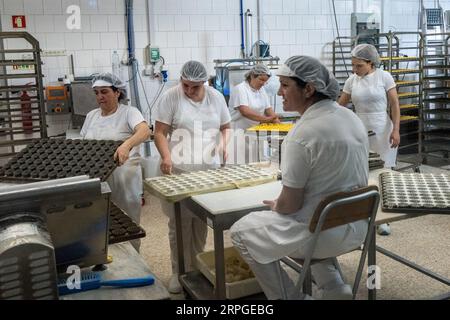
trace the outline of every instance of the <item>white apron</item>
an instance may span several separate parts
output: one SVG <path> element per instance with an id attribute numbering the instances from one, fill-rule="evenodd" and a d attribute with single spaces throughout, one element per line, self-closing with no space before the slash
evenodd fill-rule
<path id="1" fill-rule="evenodd" d="M 278 260 L 287 255 L 298 258 L 304 258 L 307 249 L 310 245 L 313 235 L 310 231 L 307 223 L 297 221 L 292 215 L 283 215 L 270 211 L 260 211 L 250 213 L 242 218 L 231 227 L 231 234 L 238 234 L 240 239 L 247 249 L 252 258 L 259 263 L 266 264 Z M 367 229 L 367 221 L 359 221 L 357 222 L 327 230 L 321 233 L 313 257 L 317 259 L 327 258 L 337 256 L 357 247 L 364 241 Z"/>
<path id="2" fill-rule="evenodd" d="M 140 223 L 140 216 L 142 200 L 141 198 L 143 191 L 142 171 L 140 163 L 141 159 L 139 153 L 139 145 L 130 150 L 130 157 L 123 165 L 116 168 L 107 180 L 112 192 L 111 193 L 111 200 L 121 209 L 127 214 L 138 224 Z M 109 140 L 123 140 L 123 137 L 118 136 L 117 129 L 113 124 L 105 123 L 105 125 L 94 128 L 90 128 L 84 139 Z"/>
<path id="3" fill-rule="evenodd" d="M 368 113 L 357 113 L 357 114 L 364 124 L 367 130 L 375 132 L 375 135 L 369 137 L 369 141 L 370 149 L 371 150 L 379 154 L 381 158 L 385 163 L 386 168 L 396 167 L 396 162 L 397 152 L 398 148 L 391 148 L 390 135 L 393 129 L 393 124 L 390 118 L 386 112 Z"/>
<path id="4" fill-rule="evenodd" d="M 108 183 L 112 191 L 111 200 L 120 208 L 132 218 L 132 220 L 138 224 L 140 223 L 140 216 L 142 199 L 141 198 L 143 192 L 142 185 L 142 171 L 140 163 L 140 157 L 129 158 L 122 166 L 116 168 L 112 174 L 107 180 Z"/>

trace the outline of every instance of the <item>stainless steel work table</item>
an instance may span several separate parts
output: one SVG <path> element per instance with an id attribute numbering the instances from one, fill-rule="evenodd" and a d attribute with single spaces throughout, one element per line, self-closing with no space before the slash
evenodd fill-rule
<path id="1" fill-rule="evenodd" d="M 106 265 L 107 269 L 101 272 L 102 279 L 109 280 L 135 278 L 151 275 L 155 278 L 154 284 L 142 287 L 130 288 L 102 287 L 98 289 L 61 296 L 60 299 L 65 300 L 162 300 L 171 299 L 167 290 L 160 280 L 153 274 L 144 260 L 129 242 L 125 242 L 108 246 L 108 254 L 112 256 L 113 261 Z"/>
<path id="2" fill-rule="evenodd" d="M 183 286 L 192 297 L 200 299 L 226 299 L 225 277 L 224 246 L 223 231 L 228 229 L 238 220 L 245 215 L 253 211 L 264 210 L 268 208 L 262 204 L 263 200 L 275 199 L 281 191 L 281 182 L 277 181 L 253 187 L 244 188 L 193 196 L 175 204 L 175 214 L 177 233 L 177 244 L 180 269 L 180 281 Z M 187 206 L 202 220 L 213 229 L 214 239 L 216 274 L 216 282 L 215 289 L 206 278 L 196 271 L 185 274 L 184 264 L 183 245 L 180 223 L 180 205 Z M 449 284 L 449 280 L 394 254 L 394 253 L 375 245 L 376 232 L 375 231 L 368 255 L 368 265 L 376 265 L 376 251 L 417 270 L 443 283 Z M 426 213 L 413 214 L 409 213 L 391 213 L 381 211 L 381 201 L 377 212 L 376 225 L 393 222 L 425 215 Z M 369 172 L 369 185 L 379 185 L 379 174 L 389 169 L 380 169 Z M 369 292 L 369 299 L 376 299 L 376 290 L 372 288 Z"/>

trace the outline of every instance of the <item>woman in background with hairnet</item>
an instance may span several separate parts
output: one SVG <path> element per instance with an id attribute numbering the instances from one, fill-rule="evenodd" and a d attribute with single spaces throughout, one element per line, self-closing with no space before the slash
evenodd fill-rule
<path id="1" fill-rule="evenodd" d="M 391 168 L 396 166 L 397 149 L 400 143 L 400 110 L 398 97 L 395 82 L 391 74 L 376 67 L 380 64 L 380 58 L 375 46 L 368 44 L 359 44 L 351 51 L 352 59 L 352 66 L 354 74 L 349 77 L 346 81 L 341 96 L 338 101 L 340 105 L 345 106 L 351 100 L 355 108 L 355 112 L 363 122 L 367 130 L 375 132 L 375 135 L 369 137 L 370 150 L 378 153 L 385 164 L 385 168 Z M 386 235 L 390 234 L 390 227 L 386 224 L 378 226 L 377 230 L 380 235 Z M 390 117 L 388 113 L 388 103 L 390 107 Z"/>
<path id="2" fill-rule="evenodd" d="M 271 108 L 269 97 L 263 87 L 270 77 L 272 72 L 263 64 L 255 64 L 245 75 L 245 81 L 232 88 L 229 103 L 230 112 L 232 120 L 232 130 L 245 130 L 260 123 L 278 123 L 280 122 L 272 107 Z M 249 142 L 250 136 L 246 136 L 243 142 L 244 135 L 240 133 L 235 135 L 234 163 L 245 163 L 258 161 L 258 144 L 256 140 Z"/>
<path id="3" fill-rule="evenodd" d="M 285 271 L 281 269 L 283 285 L 288 297 L 284 297 L 278 273 L 278 261 L 284 257 L 304 258 L 313 235 L 309 230 L 310 221 L 319 202 L 328 195 L 343 191 L 349 191 L 357 187 L 365 187 L 368 183 L 368 140 L 367 133 L 360 119 L 350 110 L 340 107 L 335 101 L 339 93 L 339 85 L 327 68 L 317 59 L 306 56 L 294 56 L 286 60 L 277 73 L 281 84 L 278 94 L 283 97 L 283 110 L 290 112 L 297 111 L 302 115 L 284 139 L 282 146 L 281 168 L 282 176 L 282 191 L 276 200 L 263 202 L 272 210 L 252 212 L 239 220 L 231 227 L 231 237 L 233 244 L 250 266 L 268 299 L 295 299 L 302 298 L 300 290 L 296 291 L 294 284 Z M 312 273 L 324 299 L 347 299 L 352 297 L 351 287 L 344 283 L 331 258 L 358 247 L 363 243 L 368 226 L 368 221 L 358 221 L 321 232 L 313 258 L 324 260 L 311 266 Z"/>
<path id="4" fill-rule="evenodd" d="M 215 89 L 204 84 L 209 79 L 205 66 L 198 61 L 188 61 L 182 66 L 180 84 L 166 91 L 159 101 L 155 117 L 155 144 L 161 156 L 160 170 L 164 174 L 171 174 L 174 168 L 184 171 L 190 171 L 218 167 L 222 161 L 226 161 L 227 153 L 225 149 L 230 120 L 230 115 L 223 95 Z M 207 233 L 207 225 L 186 208 L 182 207 L 181 220 L 183 241 L 184 247 L 185 271 L 192 271 L 195 267 L 196 255 L 204 250 Z M 174 211 L 173 205 L 163 200 L 162 205 L 163 212 L 169 217 L 169 241 L 171 250 L 172 276 L 169 282 L 168 290 L 172 293 L 178 293 L 182 291 L 178 278 L 178 262 Z"/>
<path id="5" fill-rule="evenodd" d="M 93 110 L 88 113 L 80 133 L 83 139 L 108 140 L 119 140 L 123 141 L 114 154 L 114 158 L 119 164 L 107 181 L 112 191 L 111 200 L 139 225 L 140 221 L 142 186 L 142 175 L 140 163 L 139 145 L 150 137 L 150 130 L 140 111 L 134 107 L 121 104 L 126 98 L 126 85 L 117 77 L 109 73 L 103 73 L 94 77 L 92 86 L 94 90 L 99 108 Z M 133 245 L 139 250 L 140 241 L 133 241 Z"/>

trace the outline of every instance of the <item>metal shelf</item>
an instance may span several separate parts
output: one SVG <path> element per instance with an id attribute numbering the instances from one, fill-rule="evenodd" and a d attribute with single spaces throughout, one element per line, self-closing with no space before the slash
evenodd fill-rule
<path id="1" fill-rule="evenodd" d="M 5 50 L 1 47 L 0 54 L 0 78 L 2 82 L 0 89 L 2 96 L 0 99 L 0 118 L 4 119 L 0 131 L 1 143 L 0 158 L 8 158 L 15 154 L 33 139 L 47 138 L 47 130 L 45 112 L 44 89 L 42 79 L 42 68 L 41 53 L 39 42 L 27 32 L 0 32 L 0 39 L 14 39 L 11 43 L 10 48 Z M 33 70 L 28 70 L 25 72 L 10 67 L 17 65 L 23 65 L 34 66 Z M 29 53 L 30 58 L 26 59 L 21 58 L 23 53 Z M 21 96 L 23 90 L 28 92 L 28 97 L 25 98 Z"/>

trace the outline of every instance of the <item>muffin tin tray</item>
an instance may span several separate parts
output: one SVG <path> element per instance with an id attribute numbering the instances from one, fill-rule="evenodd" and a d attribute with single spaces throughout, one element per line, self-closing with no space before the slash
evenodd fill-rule
<path id="1" fill-rule="evenodd" d="M 6 180 L 25 181 L 29 182 L 55 179 L 85 175 L 105 181 L 116 167 L 113 156 L 117 148 L 122 142 L 109 140 L 88 140 L 54 139 L 39 139 L 32 142 L 24 149 L 18 153 L 2 168 L 0 168 L 0 180 Z"/>
<path id="2" fill-rule="evenodd" d="M 250 165 L 236 165 L 202 171 L 197 171 L 175 175 L 167 175 L 159 177 L 151 178 L 145 180 L 144 185 L 149 192 L 158 197 L 166 200 L 170 202 L 176 202 L 193 195 L 227 190 L 266 183 L 277 180 L 277 173 L 273 173 Z"/>
<path id="3" fill-rule="evenodd" d="M 441 213 L 450 214 L 450 175 L 444 174 L 399 173 L 389 172 L 380 174 L 380 178 L 379 176 L 382 195 L 382 209 L 387 212 L 418 213 Z"/>
<path id="4" fill-rule="evenodd" d="M 109 239 L 108 243 L 111 244 L 123 242 L 136 239 L 145 237 L 146 233 L 144 229 L 138 225 L 127 215 L 119 208 L 111 202 L 110 214 L 109 223 Z"/>

